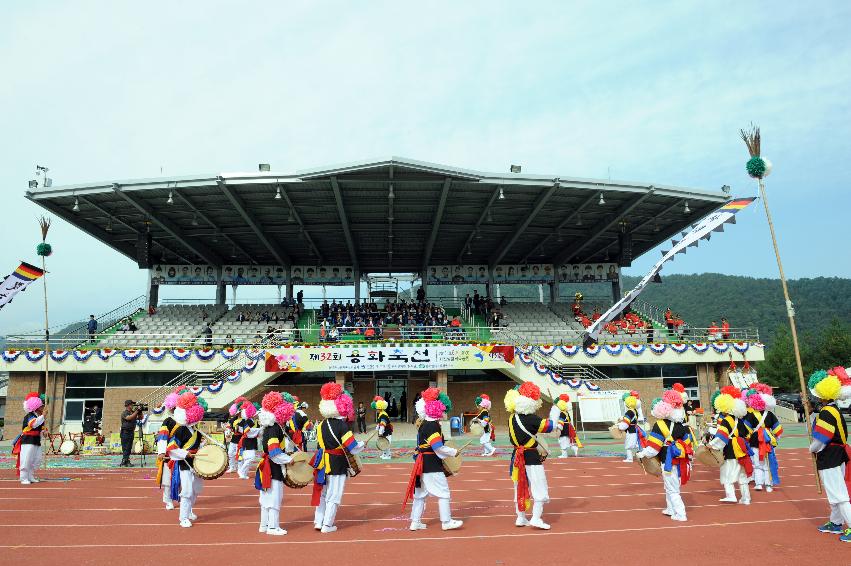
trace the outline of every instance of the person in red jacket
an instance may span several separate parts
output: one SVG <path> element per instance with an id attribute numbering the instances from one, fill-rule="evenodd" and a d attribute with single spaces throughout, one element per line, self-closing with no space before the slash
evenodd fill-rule
<path id="1" fill-rule="evenodd" d="M 723 340 L 729 340 L 730 336 L 730 327 L 729 323 L 726 318 L 722 318 L 721 327 L 721 335 Z"/>

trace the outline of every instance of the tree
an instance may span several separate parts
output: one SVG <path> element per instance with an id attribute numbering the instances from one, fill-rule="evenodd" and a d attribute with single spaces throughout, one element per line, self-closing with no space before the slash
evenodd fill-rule
<path id="1" fill-rule="evenodd" d="M 812 364 L 813 371 L 820 369 L 826 369 L 837 366 L 848 367 L 851 363 L 851 329 L 838 318 L 834 317 L 818 336 L 816 340 L 809 360 Z"/>
<path id="2" fill-rule="evenodd" d="M 789 327 L 781 324 L 775 329 L 773 345 L 766 348 L 765 360 L 759 364 L 758 372 L 760 380 L 785 391 L 798 391 L 800 386 L 794 354 L 793 344 Z M 806 346 L 802 341 L 801 346 L 803 357 Z"/>

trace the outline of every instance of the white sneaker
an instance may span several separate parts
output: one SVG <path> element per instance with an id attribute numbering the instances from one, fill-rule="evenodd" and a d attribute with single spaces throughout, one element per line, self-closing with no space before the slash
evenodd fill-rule
<path id="1" fill-rule="evenodd" d="M 180 521 L 180 526 L 184 528 L 189 528 L 193 526 L 190 520 L 186 519 L 184 519 Z"/>
<path id="2" fill-rule="evenodd" d="M 238 473 L 238 478 L 243 480 L 248 479 L 248 476 L 240 475 Z"/>
<path id="3" fill-rule="evenodd" d="M 199 518 L 197 516 L 194 512 L 190 512 L 189 515 L 189 520 L 194 521 L 195 521 Z"/>
<path id="4" fill-rule="evenodd" d="M 529 525 L 533 527 L 545 530 L 549 530 L 551 528 L 549 524 L 545 523 L 542 519 L 533 519 L 529 521 Z"/>
<path id="5" fill-rule="evenodd" d="M 738 503 L 744 505 L 749 505 L 751 504 L 751 500 L 750 498 L 744 499 L 746 498 L 743 498 L 739 500 Z"/>
<path id="6" fill-rule="evenodd" d="M 664 515 L 673 517 L 674 515 L 673 511 L 668 509 L 664 509 L 663 511 L 662 509 L 662 514 Z"/>
<path id="7" fill-rule="evenodd" d="M 515 522 L 515 526 L 520 527 L 524 527 L 529 525 L 529 520 L 523 517 L 518 517 Z"/>
<path id="8" fill-rule="evenodd" d="M 767 485 L 765 488 L 765 491 L 769 493 L 773 492 L 773 487 L 771 485 Z"/>
<path id="9" fill-rule="evenodd" d="M 41 480 L 36 478 L 31 478 L 31 483 L 40 483 Z"/>
<path id="10" fill-rule="evenodd" d="M 753 488 L 757 491 L 761 491 L 763 490 L 763 486 L 761 485 L 757 485 Z"/>
<path id="11" fill-rule="evenodd" d="M 337 531 L 337 527 L 335 526 L 322 526 L 321 528 L 321 532 L 324 533 L 331 533 Z"/>
<path id="12" fill-rule="evenodd" d="M 314 529 L 318 531 L 321 531 L 322 529 L 322 525 L 320 524 L 314 524 Z"/>
<path id="13" fill-rule="evenodd" d="M 737 503 L 737 499 L 734 497 L 724 497 L 719 500 L 719 502 L 736 503 Z"/>
<path id="14" fill-rule="evenodd" d="M 460 528 L 463 525 L 463 521 L 459 520 L 453 520 L 455 519 L 449 521 L 442 524 L 442 530 L 446 531 L 447 530 L 452 530 Z"/>
<path id="15" fill-rule="evenodd" d="M 286 530 L 279 527 L 278 528 L 268 529 L 266 532 L 267 535 L 278 536 L 283 536 L 287 534 Z"/>
<path id="16" fill-rule="evenodd" d="M 421 522 L 412 522 L 409 529 L 412 531 L 423 530 L 427 529 L 427 525 Z"/>
<path id="17" fill-rule="evenodd" d="M 260 525 L 259 528 L 259 533 L 266 533 L 267 531 L 267 526 L 265 525 Z"/>
<path id="18" fill-rule="evenodd" d="M 625 459 L 623 460 L 622 461 L 622 462 L 627 463 L 633 463 L 633 460 L 629 459 Z"/>
<path id="19" fill-rule="evenodd" d="M 225 473 L 234 473 L 238 471 L 235 469 L 228 468 Z"/>
<path id="20" fill-rule="evenodd" d="M 32 483 L 28 480 L 21 480 L 21 485 L 29 485 Z"/>
<path id="21" fill-rule="evenodd" d="M 174 505 L 173 502 L 169 502 L 165 503 L 165 509 L 168 510 L 172 510 L 174 509 Z"/>
<path id="22" fill-rule="evenodd" d="M 675 516 L 671 516 L 671 519 L 675 521 L 683 522 L 687 522 L 687 520 L 686 516 L 679 516 L 673 515 Z"/>

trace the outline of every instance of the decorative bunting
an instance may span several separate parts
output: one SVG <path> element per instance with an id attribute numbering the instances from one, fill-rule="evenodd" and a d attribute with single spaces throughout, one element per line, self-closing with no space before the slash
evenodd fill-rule
<path id="1" fill-rule="evenodd" d="M 648 345 L 649 349 L 655 354 L 659 355 L 663 354 L 666 350 L 667 349 L 665 344 L 655 343 Z"/>
<path id="2" fill-rule="evenodd" d="M 686 352 L 689 348 L 690 347 L 686 344 L 682 343 L 674 343 L 669 345 L 671 349 L 678 353 L 682 354 L 682 353 Z"/>
<path id="3" fill-rule="evenodd" d="M 25 358 L 31 362 L 35 362 L 39 361 L 44 357 L 45 353 L 43 350 L 37 349 L 32 350 L 27 350 L 25 353 Z"/>
<path id="4" fill-rule="evenodd" d="M 116 350 L 109 348 L 103 348 L 96 351 L 99 358 L 105 361 L 109 359 L 116 354 Z"/>
<path id="5" fill-rule="evenodd" d="M 561 345 L 559 348 L 562 353 L 567 356 L 571 357 L 575 355 L 580 351 L 580 347 L 576 345 Z"/>
<path id="6" fill-rule="evenodd" d="M 207 391 L 214 394 L 222 390 L 224 386 L 224 381 L 219 380 L 212 383 L 207 386 Z"/>
<path id="7" fill-rule="evenodd" d="M 70 356 L 70 352 L 66 350 L 55 350 L 50 352 L 50 359 L 53 361 L 60 362 L 64 360 Z"/>
<path id="8" fill-rule="evenodd" d="M 695 352 L 702 353 L 706 352 L 709 348 L 709 345 L 705 343 L 696 343 L 691 345 L 691 347 Z"/>
<path id="9" fill-rule="evenodd" d="M 122 351 L 121 354 L 125 361 L 132 362 L 140 358 L 143 352 L 141 349 L 128 349 Z"/>
<path id="10" fill-rule="evenodd" d="M 212 359 L 216 354 L 216 350 L 209 348 L 201 349 L 195 351 L 196 357 L 200 360 L 204 361 L 208 361 Z"/>
<path id="11" fill-rule="evenodd" d="M 220 352 L 222 357 L 227 360 L 232 359 L 239 355 L 240 350 L 232 347 L 225 347 Z"/>
<path id="12" fill-rule="evenodd" d="M 191 350 L 187 350 L 182 348 L 178 348 L 176 349 L 172 349 L 170 353 L 174 359 L 181 362 L 186 361 L 190 358 L 192 353 Z"/>
<path id="13" fill-rule="evenodd" d="M 545 375 L 547 374 L 549 370 L 548 369 L 545 365 L 535 362 L 533 366 L 536 372 L 541 375 Z"/>
<path id="14" fill-rule="evenodd" d="M 81 362 L 85 362 L 94 355 L 94 350 L 73 350 L 73 357 L 76 361 Z"/>
<path id="15" fill-rule="evenodd" d="M 640 355 L 644 352 L 646 348 L 646 344 L 639 344 L 634 343 L 626 345 L 629 352 L 635 355 Z"/>
<path id="16" fill-rule="evenodd" d="M 621 354 L 623 350 L 623 344 L 605 344 L 604 347 L 605 351 L 611 355 L 616 356 Z"/>
<path id="17" fill-rule="evenodd" d="M 599 346 L 595 344 L 592 344 L 583 348 L 585 355 L 589 357 L 595 357 L 599 354 L 600 350 Z"/>
<path id="18" fill-rule="evenodd" d="M 524 365 L 529 365 L 534 362 L 533 361 L 529 355 L 525 353 L 521 352 L 519 356 L 519 358 Z"/>
<path id="19" fill-rule="evenodd" d="M 732 344 L 734 349 L 737 351 L 741 353 L 746 353 L 749 348 L 749 344 L 747 343 L 737 342 Z"/>
<path id="20" fill-rule="evenodd" d="M 599 391 L 601 387 L 597 385 L 588 381 L 585 381 L 584 383 L 586 387 L 589 391 Z"/>
<path id="21" fill-rule="evenodd" d="M 234 382 L 238 381 L 241 375 L 241 370 L 234 370 L 225 376 L 225 380 L 230 383 L 234 383 Z"/>
<path id="22" fill-rule="evenodd" d="M 158 406 L 160 407 L 156 407 L 152 409 L 152 412 L 156 415 L 162 415 L 165 410 L 165 406 L 163 405 Z"/>
<path id="23" fill-rule="evenodd" d="M 4 362 L 14 362 L 20 356 L 21 352 L 17 350 L 5 350 L 2 354 L 2 358 Z"/>
<path id="24" fill-rule="evenodd" d="M 578 389 L 583 383 L 583 381 L 579 379 L 570 379 L 565 381 L 566 384 L 573 389 Z"/>
<path id="25" fill-rule="evenodd" d="M 260 359 L 264 357 L 265 351 L 261 349 L 256 348 L 245 349 L 245 353 L 248 358 L 255 361 Z"/>
<path id="26" fill-rule="evenodd" d="M 729 344 L 725 343 L 712 343 L 712 349 L 719 353 L 723 353 L 727 352 L 729 348 Z"/>
<path id="27" fill-rule="evenodd" d="M 161 361 L 167 355 L 167 351 L 159 348 L 151 348 L 146 351 L 147 358 L 153 361 Z"/>

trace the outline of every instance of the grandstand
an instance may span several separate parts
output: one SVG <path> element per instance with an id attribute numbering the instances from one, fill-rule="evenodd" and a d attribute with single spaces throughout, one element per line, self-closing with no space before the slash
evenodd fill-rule
<path id="1" fill-rule="evenodd" d="M 9 371 L 10 401 L 37 387 L 55 399 L 50 423 L 73 431 L 84 408 L 101 403 L 106 431 L 117 428 L 117 407 L 124 398 L 146 399 L 156 406 L 168 389 L 183 383 L 203 395 L 212 409 L 221 409 L 239 394 L 255 399 L 270 388 L 285 388 L 316 406 L 320 384 L 335 379 L 366 404 L 377 394 L 409 399 L 431 382 L 447 389 L 462 413 L 481 392 L 499 398 L 513 382 L 534 381 L 552 396 L 565 392 L 590 399 L 606 390 L 636 389 L 652 398 L 672 376 L 685 382 L 699 403 L 725 378 L 730 361 L 760 361 L 763 353 L 756 329 L 731 328 L 724 338 L 710 337 L 707 330 L 684 325 L 688 332 L 669 331 L 659 308 L 639 301 L 594 346 L 582 345 L 586 321 L 621 297 L 620 269 L 728 201 L 723 191 L 551 175 L 487 173 L 398 157 L 299 171 L 200 175 L 33 188 L 26 197 L 134 262 L 150 276 L 144 295 L 98 315 L 99 331 L 91 337 L 85 329 L 86 312 L 67 332 L 52 333 L 47 353 L 42 332 L 9 337 L 1 368 Z M 278 287 L 278 300 L 260 304 L 237 300 L 238 289 L 246 286 Z M 198 290 L 196 301 L 169 300 L 168 293 L 178 285 Z M 416 282 L 417 296 L 401 294 L 399 281 Z M 302 296 L 304 290 L 321 288 L 325 300 Z M 573 304 L 577 290 L 595 298 Z M 17 403 L 11 402 L 11 422 L 18 422 Z"/>

